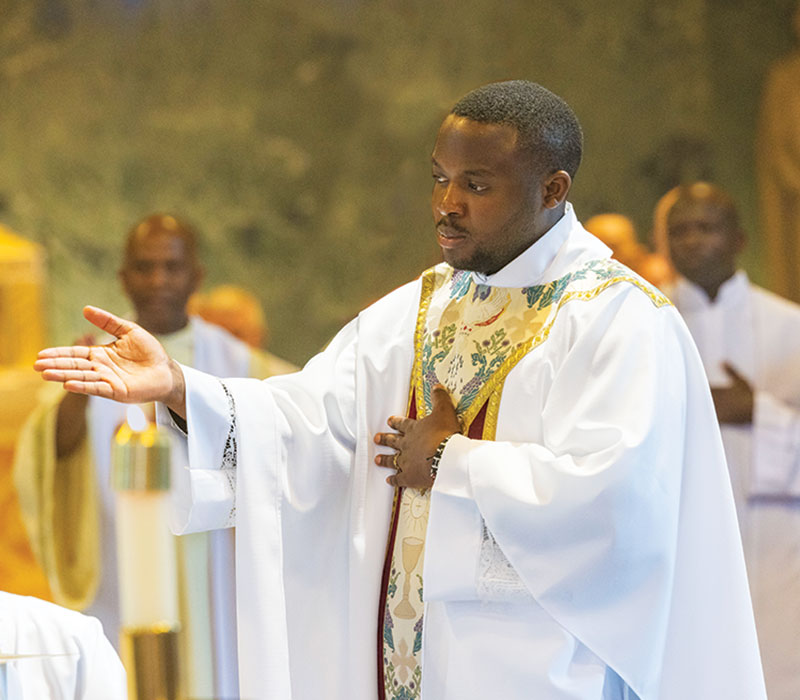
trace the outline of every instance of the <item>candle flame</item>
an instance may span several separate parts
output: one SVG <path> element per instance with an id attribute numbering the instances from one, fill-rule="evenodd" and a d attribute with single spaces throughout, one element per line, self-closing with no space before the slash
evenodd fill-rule
<path id="1" fill-rule="evenodd" d="M 126 414 L 126 419 L 129 427 L 134 431 L 140 432 L 145 430 L 148 424 L 148 420 L 140 406 L 136 405 L 132 405 L 128 407 Z"/>

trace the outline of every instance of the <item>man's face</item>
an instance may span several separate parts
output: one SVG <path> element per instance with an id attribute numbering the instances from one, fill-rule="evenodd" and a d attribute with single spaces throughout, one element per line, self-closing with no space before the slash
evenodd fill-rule
<path id="1" fill-rule="evenodd" d="M 670 253 L 675 268 L 686 278 L 707 290 L 716 290 L 720 284 L 733 275 L 736 269 L 736 259 L 744 244 L 743 237 L 739 230 L 733 227 L 723 208 L 712 200 L 694 199 L 677 201 L 668 214 L 667 224 Z"/>
<path id="2" fill-rule="evenodd" d="M 517 146 L 517 130 L 510 125 L 484 124 L 450 114 L 444 121 L 438 135 L 432 157 L 433 188 L 432 208 L 439 244 L 442 248 L 444 260 L 456 268 L 488 273 L 496 272 L 527 248 L 549 228 L 550 222 L 544 214 L 542 179 L 533 176 L 530 156 Z"/>
<path id="3" fill-rule="evenodd" d="M 151 332 L 158 334 L 170 333 L 182 329 L 187 323 L 186 304 L 189 297 L 196 288 L 200 280 L 200 271 L 193 255 L 182 236 L 169 232 L 156 230 L 134 241 L 120 271 L 120 276 L 124 289 L 134 306 L 138 323 Z"/>

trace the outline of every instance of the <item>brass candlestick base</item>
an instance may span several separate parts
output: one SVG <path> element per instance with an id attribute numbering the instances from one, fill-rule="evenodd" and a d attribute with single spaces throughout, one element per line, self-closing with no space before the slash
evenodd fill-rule
<path id="1" fill-rule="evenodd" d="M 128 675 L 128 691 L 130 700 L 181 700 L 179 657 L 179 628 L 164 624 L 147 627 L 123 627 L 121 634 L 121 656 Z"/>

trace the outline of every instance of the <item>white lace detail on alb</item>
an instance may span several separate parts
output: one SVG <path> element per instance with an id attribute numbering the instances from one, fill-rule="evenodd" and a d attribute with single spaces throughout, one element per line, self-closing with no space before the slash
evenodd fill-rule
<path id="1" fill-rule="evenodd" d="M 236 513 L 236 479 L 237 457 L 237 423 L 235 402 L 233 396 L 228 389 L 224 382 L 219 381 L 226 395 L 228 402 L 230 425 L 223 452 L 221 469 L 225 475 L 228 481 L 229 487 L 233 496 L 233 505 L 228 515 L 226 526 L 231 527 L 235 525 Z"/>
<path id="2" fill-rule="evenodd" d="M 480 599 L 490 601 L 506 601 L 529 600 L 531 596 L 524 584 L 500 548 L 491 532 L 487 529 L 484 522 L 483 529 L 483 536 L 480 554 L 478 573 L 477 590 Z"/>

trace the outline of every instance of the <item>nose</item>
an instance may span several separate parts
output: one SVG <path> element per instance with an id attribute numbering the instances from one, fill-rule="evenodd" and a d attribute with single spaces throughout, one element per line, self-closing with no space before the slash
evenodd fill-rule
<path id="1" fill-rule="evenodd" d="M 169 280 L 169 272 L 164 265 L 154 265 L 150 270 L 148 282 L 151 287 L 160 288 L 166 285 Z"/>
<path id="2" fill-rule="evenodd" d="M 684 231 L 682 243 L 685 249 L 691 252 L 696 252 L 700 250 L 704 247 L 706 241 L 706 237 L 700 227 L 694 226 L 690 226 Z"/>
<path id="3" fill-rule="evenodd" d="M 687 225 L 675 230 L 671 230 L 669 237 L 670 248 L 680 253 L 692 255 L 699 251 L 703 247 L 705 240 L 703 233 L 697 226 Z"/>
<path id="4" fill-rule="evenodd" d="M 434 211 L 437 217 L 456 216 L 463 216 L 465 212 L 465 204 L 463 198 L 459 195 L 459 190 L 454 183 L 450 182 L 446 184 L 438 184 L 434 187 L 433 198 L 433 203 Z"/>

